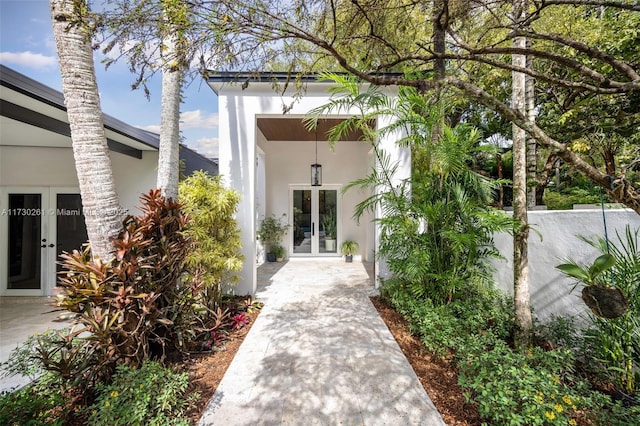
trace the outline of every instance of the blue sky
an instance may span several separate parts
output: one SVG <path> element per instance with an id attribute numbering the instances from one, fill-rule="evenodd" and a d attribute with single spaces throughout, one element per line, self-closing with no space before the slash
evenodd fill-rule
<path id="1" fill-rule="evenodd" d="M 57 61 L 57 56 L 51 26 L 48 0 L 0 0 L 0 63 L 61 92 L 61 81 Z M 100 58 L 97 52 L 95 59 L 95 65 L 103 112 L 131 125 L 158 132 L 160 123 L 160 100 L 161 96 L 160 75 L 154 76 L 149 85 L 151 92 L 150 101 L 146 98 L 142 90 L 131 91 L 131 84 L 134 78 L 124 62 L 113 65 L 107 70 L 99 62 Z M 218 108 L 216 95 L 200 78 L 188 84 L 184 91 L 184 99 L 181 109 L 181 132 L 187 146 L 208 157 L 217 157 L 218 148 Z"/>

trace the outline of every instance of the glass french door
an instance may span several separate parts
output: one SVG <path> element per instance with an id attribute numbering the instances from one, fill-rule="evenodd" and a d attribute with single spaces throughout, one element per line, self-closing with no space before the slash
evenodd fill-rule
<path id="1" fill-rule="evenodd" d="M 300 187 L 292 188 L 290 192 L 290 204 L 292 208 L 291 216 L 293 220 L 291 251 L 290 256 L 332 256 L 338 254 L 337 245 L 339 225 L 339 205 L 338 188 L 323 187 Z"/>
<path id="2" fill-rule="evenodd" d="M 62 251 L 71 251 L 79 248 L 87 240 L 87 236 L 80 196 L 75 188 L 44 188 L 26 187 L 24 188 L 2 188 L 0 204 L 0 229 L 7 238 L 0 239 L 0 293 L 6 295 L 40 296 L 49 294 L 56 283 L 56 274 L 60 268 L 57 262 Z"/>

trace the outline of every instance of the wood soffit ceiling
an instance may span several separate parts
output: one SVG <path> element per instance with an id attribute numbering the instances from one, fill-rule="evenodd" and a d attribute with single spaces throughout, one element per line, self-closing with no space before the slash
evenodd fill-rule
<path id="1" fill-rule="evenodd" d="M 268 141 L 314 141 L 316 135 L 314 131 L 308 131 L 300 118 L 257 118 L 257 126 Z M 344 120 L 336 118 L 337 119 L 323 119 L 319 121 L 317 131 L 319 141 L 329 140 L 327 134 L 330 129 Z M 354 130 L 340 140 L 342 141 L 358 141 L 362 139 L 362 131 L 358 130 Z M 370 126 L 374 125 L 373 121 Z"/>

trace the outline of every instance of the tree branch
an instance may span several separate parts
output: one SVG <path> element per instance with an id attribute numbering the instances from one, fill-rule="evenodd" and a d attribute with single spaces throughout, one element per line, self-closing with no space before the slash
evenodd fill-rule
<path id="1" fill-rule="evenodd" d="M 531 38 L 554 41 L 573 48 L 586 54 L 593 58 L 598 59 L 611 65 L 622 73 L 628 76 L 630 80 L 635 81 L 640 80 L 640 74 L 628 64 L 600 50 L 592 48 L 583 43 L 563 36 L 559 34 L 541 34 L 533 32 L 516 30 L 514 32 L 516 36 L 523 36 Z"/>
<path id="2" fill-rule="evenodd" d="M 579 5 L 588 6 L 599 6 L 608 7 L 627 10 L 634 11 L 640 11 L 640 4 L 623 3 L 619 2 L 612 1 L 592 0 L 541 0 L 539 10 L 549 6 L 562 5 L 581 6 Z"/>

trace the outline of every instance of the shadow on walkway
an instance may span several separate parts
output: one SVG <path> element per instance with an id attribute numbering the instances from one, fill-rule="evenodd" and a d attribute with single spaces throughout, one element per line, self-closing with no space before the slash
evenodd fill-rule
<path id="1" fill-rule="evenodd" d="M 361 263 L 345 263 L 333 260 L 304 260 L 294 259 L 276 270 L 259 271 L 262 281 L 256 296 L 266 304 L 243 343 L 200 421 L 200 425 L 338 425 L 444 425 L 443 421 L 390 333 L 368 298 L 375 291 L 365 265 Z"/>

